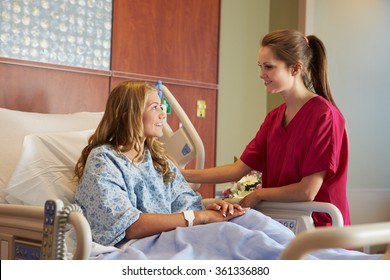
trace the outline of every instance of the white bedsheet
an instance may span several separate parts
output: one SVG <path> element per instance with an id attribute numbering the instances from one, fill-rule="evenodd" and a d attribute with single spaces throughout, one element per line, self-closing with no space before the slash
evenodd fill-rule
<path id="1" fill-rule="evenodd" d="M 127 242 L 119 248 L 113 247 L 107 247 L 94 243 L 93 245 L 90 259 L 121 260 L 141 260 L 145 259 L 164 260 L 186 260 L 190 259 L 199 260 L 222 260 L 253 259 L 276 260 L 280 258 L 280 255 L 286 246 L 295 236 L 291 231 L 279 223 L 264 215 L 260 224 L 254 216 L 260 213 L 250 210 L 243 216 L 235 219 L 230 222 L 217 223 L 197 226 L 189 228 L 178 228 L 172 231 L 166 232 L 141 239 Z M 337 260 L 341 259 L 350 260 L 361 260 L 378 259 L 381 255 L 370 255 L 358 251 L 342 249 L 328 249 L 315 251 L 311 254 L 306 256 L 306 259 L 318 259 Z"/>

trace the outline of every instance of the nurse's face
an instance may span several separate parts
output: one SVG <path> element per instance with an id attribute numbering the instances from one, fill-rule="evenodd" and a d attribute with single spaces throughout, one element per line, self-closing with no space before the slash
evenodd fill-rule
<path id="1" fill-rule="evenodd" d="M 258 54 L 258 64 L 260 68 L 260 73 L 259 77 L 264 80 L 264 84 L 268 93 L 282 93 L 292 88 L 294 80 L 292 73 L 292 67 L 288 67 L 284 61 L 278 59 L 274 54 L 271 48 L 266 46 L 260 48 Z"/>
<path id="2" fill-rule="evenodd" d="M 158 95 L 158 91 L 152 91 L 147 93 L 146 100 L 146 106 L 143 113 L 143 117 L 144 135 L 146 137 L 163 137 L 163 122 L 166 116 L 166 115 L 162 107 L 161 100 Z"/>

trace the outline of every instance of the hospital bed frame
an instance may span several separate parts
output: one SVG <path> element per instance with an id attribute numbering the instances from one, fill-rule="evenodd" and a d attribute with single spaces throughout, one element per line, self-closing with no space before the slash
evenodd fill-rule
<path id="1" fill-rule="evenodd" d="M 307 254 L 315 250 L 327 248 L 358 248 L 370 245 L 380 245 L 387 244 L 387 250 L 380 259 L 390 260 L 390 222 L 377 223 L 358 225 L 354 225 L 347 227 L 310 228 L 297 233 L 296 238 L 292 240 L 283 252 L 281 256 L 281 260 L 296 260 L 301 259 Z M 44 224 L 44 207 L 20 205 L 2 204 L 0 207 L 0 251 L 2 260 L 11 259 L 40 259 Z M 77 260 L 84 259 L 88 259 L 91 251 L 92 240 L 90 228 L 88 223 L 84 216 L 78 212 L 72 212 L 68 218 L 68 222 L 74 227 L 77 237 L 77 246 L 72 258 Z M 260 203 L 257 208 L 269 210 L 273 209 L 278 210 L 282 203 Z M 294 209 L 296 205 L 299 212 L 303 207 L 307 212 L 311 203 L 295 203 L 288 206 L 283 206 L 284 209 Z M 55 259 L 67 259 L 66 251 L 61 257 L 55 257 Z"/>
<path id="2" fill-rule="evenodd" d="M 343 227 L 343 220 L 340 212 L 333 204 L 316 202 L 294 202 L 289 203 L 271 202 L 261 202 L 255 209 L 260 211 L 280 222 L 290 229 L 296 234 L 296 238 L 290 243 L 281 256 L 281 259 L 300 259 L 313 250 L 324 248 L 357 248 L 369 245 L 389 244 L 382 259 L 390 259 L 390 222 Z M 44 230 L 45 218 L 45 207 L 35 206 L 4 204 L 0 204 L 0 253 L 1 259 L 42 259 L 42 248 L 48 248 L 42 244 L 43 237 L 48 235 Z M 169 90 L 163 85 L 163 93 L 170 103 L 172 108 L 177 113 L 182 125 L 174 133 L 166 122 L 164 129 L 164 138 L 168 151 L 182 167 L 195 158 L 196 162 L 195 168 L 204 168 L 204 150 L 202 141 L 187 116 Z M 77 245 L 72 257 L 74 259 L 88 259 L 91 251 L 92 239 L 89 225 L 82 213 L 75 206 L 66 216 L 66 220 L 75 230 L 77 238 Z M 331 216 L 333 227 L 325 228 L 314 228 L 313 221 L 311 217 L 311 212 L 325 212 Z M 57 242 L 55 246 L 61 253 L 52 255 L 52 259 L 68 259 L 66 248 L 58 245 L 59 236 L 55 235 L 52 242 Z M 212 203 L 215 199 L 203 199 L 204 204 Z M 239 202 L 239 198 L 228 200 L 233 203 Z M 193 185 L 194 190 L 198 189 L 200 185 Z M 58 209 L 58 213 L 63 213 L 64 209 Z"/>

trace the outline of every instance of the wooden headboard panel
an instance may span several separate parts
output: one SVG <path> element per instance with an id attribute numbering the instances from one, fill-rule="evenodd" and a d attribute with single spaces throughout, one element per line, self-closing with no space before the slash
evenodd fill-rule
<path id="1" fill-rule="evenodd" d="M 110 89 L 110 71 L 93 70 L 71 67 L 5 58 L 0 58 L 0 107 L 15 110 L 44 113 L 70 113 L 84 111 L 97 112 L 104 111 L 105 105 Z"/>
<path id="2" fill-rule="evenodd" d="M 121 81 L 129 79 L 139 79 L 153 81 L 160 78 L 143 75 L 119 75 L 114 71 L 102 71 L 27 61 L 0 57 L 0 108 L 4 108 L 28 112 L 49 113 L 98 112 L 104 111 L 107 99 L 111 89 Z M 175 81 L 166 83 L 176 97 L 193 121 L 204 141 L 205 147 L 213 147 L 215 143 L 215 136 L 209 126 L 215 126 L 216 120 L 215 104 L 216 100 L 216 89 L 212 88 L 195 86 L 188 84 L 179 84 Z M 208 103 L 208 120 L 207 124 L 203 119 L 196 118 L 196 109 L 194 105 L 198 99 L 204 100 Z M 203 197 L 214 197 L 214 186 L 204 184 L 199 191 Z M 167 119 L 173 129 L 177 129 L 179 125 L 179 120 L 173 112 Z M 211 156 L 206 158 L 205 166 L 213 166 L 214 158 L 212 153 L 208 152 Z M 187 167 L 193 167 L 194 163 L 190 163 Z M 202 137 L 202 133 L 208 136 Z"/>

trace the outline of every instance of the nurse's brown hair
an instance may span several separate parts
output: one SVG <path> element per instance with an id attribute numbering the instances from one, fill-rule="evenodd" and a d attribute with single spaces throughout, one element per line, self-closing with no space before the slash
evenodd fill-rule
<path id="1" fill-rule="evenodd" d="M 305 36 L 300 32 L 296 30 L 276 30 L 265 35 L 261 42 L 261 46 L 271 48 L 278 59 L 284 61 L 289 66 L 302 65 L 302 75 L 303 81 L 306 87 L 329 101 L 336 106 L 335 102 L 332 95 L 328 80 L 327 65 L 326 49 L 322 41 L 314 35 Z"/>

